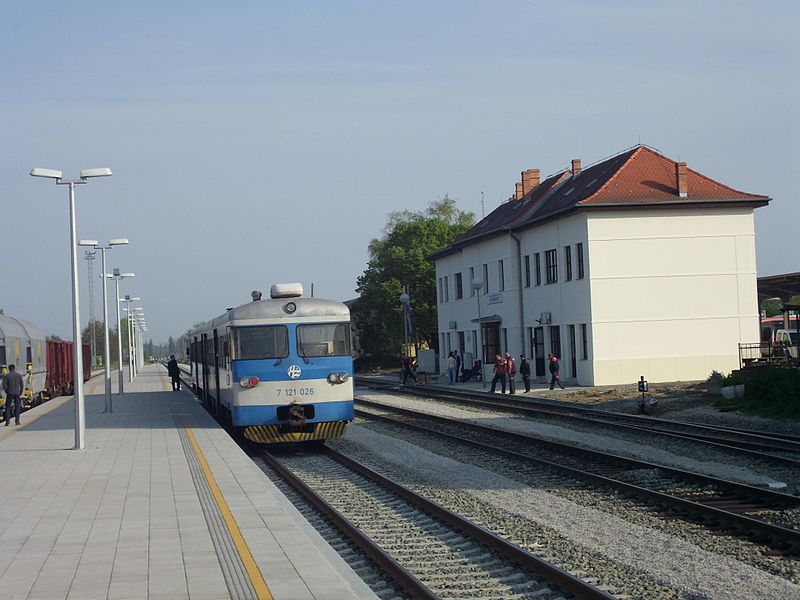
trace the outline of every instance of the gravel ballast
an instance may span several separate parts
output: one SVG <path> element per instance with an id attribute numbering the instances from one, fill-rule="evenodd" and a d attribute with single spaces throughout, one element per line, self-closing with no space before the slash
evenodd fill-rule
<path id="1" fill-rule="evenodd" d="M 393 465 L 407 474 L 411 469 L 420 485 L 433 485 L 470 496 L 485 504 L 537 525 L 635 571 L 645 574 L 666 587 L 677 590 L 686 598 L 706 598 L 716 600 L 739 600 L 747 598 L 782 599 L 800 597 L 800 586 L 727 557 L 708 552 L 681 539 L 631 523 L 604 512 L 573 503 L 555 494 L 528 486 L 479 467 L 434 454 L 420 447 L 353 424 L 345 437 L 330 444 L 360 459 Z M 503 427 L 516 432 L 530 433 L 531 423 L 514 419 L 492 418 L 492 425 L 500 427 L 499 421 L 507 421 Z M 559 441 L 563 441 L 570 430 L 562 427 L 544 426 Z M 748 477 L 754 482 L 763 481 L 757 473 L 737 472 L 737 478 Z M 463 410 L 465 420 L 475 419 L 475 413 Z M 591 443 L 601 445 L 609 438 L 600 438 Z M 713 470 L 730 468 L 730 465 L 715 465 Z M 452 407 L 447 407 L 447 416 L 454 417 Z M 585 432 L 578 441 L 586 445 Z M 403 398 L 402 403 L 408 405 L 414 402 Z M 431 404 L 420 403 L 430 412 Z M 381 394 L 380 401 L 387 402 L 387 397 Z"/>

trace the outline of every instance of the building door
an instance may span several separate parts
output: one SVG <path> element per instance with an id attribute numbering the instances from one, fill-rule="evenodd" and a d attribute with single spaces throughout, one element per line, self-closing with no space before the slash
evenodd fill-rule
<path id="1" fill-rule="evenodd" d="M 545 376 L 545 366 L 544 343 L 544 327 L 536 327 L 534 330 L 533 349 L 534 357 L 535 373 L 536 377 L 541 377 Z"/>

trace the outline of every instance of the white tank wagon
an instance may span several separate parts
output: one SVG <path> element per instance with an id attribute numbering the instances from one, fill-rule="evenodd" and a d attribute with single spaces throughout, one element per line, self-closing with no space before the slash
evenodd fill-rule
<path id="1" fill-rule="evenodd" d="M 17 371 L 23 376 L 26 386 L 23 396 L 23 403 L 37 403 L 42 400 L 46 379 L 46 341 L 43 332 L 32 323 L 6 315 L 0 315 L 0 373 L 4 374 L 8 372 L 8 364 L 14 364 Z"/>

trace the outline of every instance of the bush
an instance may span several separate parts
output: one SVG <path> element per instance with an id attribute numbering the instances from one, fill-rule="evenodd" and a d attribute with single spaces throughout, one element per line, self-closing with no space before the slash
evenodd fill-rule
<path id="1" fill-rule="evenodd" d="M 771 367 L 747 380 L 745 390 L 744 403 L 742 408 L 746 413 L 769 418 L 783 418 L 796 419 L 800 418 L 800 370 Z"/>
<path id="2" fill-rule="evenodd" d="M 722 386 L 740 385 L 745 383 L 745 379 L 741 372 L 733 372 L 726 376 L 722 380 Z"/>

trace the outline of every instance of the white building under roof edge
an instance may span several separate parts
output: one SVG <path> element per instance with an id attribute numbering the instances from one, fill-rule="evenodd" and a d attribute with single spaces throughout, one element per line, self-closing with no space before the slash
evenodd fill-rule
<path id="1" fill-rule="evenodd" d="M 642 145 L 585 168 L 575 159 L 571 168 L 540 181 L 539 170 L 524 171 L 514 196 L 441 251 L 429 257 L 436 266 L 441 369 L 450 349 L 462 352 L 468 361 L 483 357 L 489 378 L 495 354 L 509 352 L 517 359 L 522 352 L 530 359 L 533 380 L 549 380 L 546 359 L 549 352 L 560 358 L 562 381 L 585 386 L 634 383 L 642 376 L 652 382 L 703 380 L 714 370 L 728 372 L 739 367 L 738 344 L 759 342 L 759 310 L 757 297 L 754 210 L 769 203 L 770 197 L 736 191 Z M 484 287 L 476 294 L 469 282 L 482 278 Z"/>

